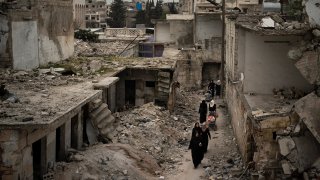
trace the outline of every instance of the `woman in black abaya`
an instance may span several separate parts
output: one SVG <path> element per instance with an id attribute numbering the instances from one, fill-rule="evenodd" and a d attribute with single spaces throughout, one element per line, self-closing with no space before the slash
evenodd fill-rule
<path id="1" fill-rule="evenodd" d="M 194 166 L 194 168 L 197 168 L 198 166 L 201 162 L 203 158 L 203 153 L 201 139 L 200 134 L 197 130 L 194 135 L 195 136 L 192 136 L 189 147 L 190 150 L 191 148 L 191 153 Z"/>

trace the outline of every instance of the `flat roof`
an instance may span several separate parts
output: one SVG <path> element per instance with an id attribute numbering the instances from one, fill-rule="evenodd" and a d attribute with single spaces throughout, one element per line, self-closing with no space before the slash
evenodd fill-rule
<path id="1" fill-rule="evenodd" d="M 297 100 L 280 99 L 279 97 L 275 97 L 274 95 L 268 95 L 254 94 L 256 95 L 245 94 L 244 96 L 252 112 L 253 117 L 257 119 L 261 119 L 266 118 L 271 116 L 284 115 L 285 115 L 291 111 L 293 105 Z"/>
<path id="2" fill-rule="evenodd" d="M 263 35 L 276 35 L 280 36 L 287 35 L 304 35 L 309 29 L 308 25 L 303 27 L 298 28 L 294 27 L 294 24 L 299 22 L 288 22 L 282 23 L 274 21 L 277 23 L 276 27 L 272 28 L 266 28 L 261 26 L 262 19 L 264 18 L 271 17 L 273 20 L 276 16 L 277 19 L 284 18 L 286 18 L 284 17 L 273 15 L 257 15 L 239 14 L 229 15 L 229 19 L 234 19 L 237 26 L 253 32 L 256 32 Z"/>
<path id="3" fill-rule="evenodd" d="M 21 128 L 46 127 L 55 121 L 60 119 L 67 113 L 88 102 L 92 99 L 97 97 L 101 92 L 90 88 L 90 83 L 88 82 L 74 85 L 54 86 L 39 82 L 34 83 L 32 82 L 27 82 L 23 83 L 7 83 L 6 89 L 11 93 L 15 94 L 15 96 L 19 98 L 20 102 L 18 103 L 11 103 L 4 101 L 0 101 L 0 129 Z"/>

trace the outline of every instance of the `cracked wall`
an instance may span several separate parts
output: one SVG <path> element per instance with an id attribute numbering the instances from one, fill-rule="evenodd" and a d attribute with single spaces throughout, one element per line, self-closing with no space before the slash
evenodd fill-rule
<path id="1" fill-rule="evenodd" d="M 7 67 L 9 66 L 15 69 L 31 69 L 39 67 L 41 65 L 45 65 L 50 62 L 55 62 L 66 59 L 72 55 L 74 50 L 73 25 L 73 5 L 71 0 L 55 1 L 40 1 L 20 1 L 17 3 L 13 3 L 9 2 L 0 4 L 2 5 L 6 5 L 6 13 L 0 17 L 1 25 L 0 31 L 9 32 L 5 34 L 1 33 L 1 37 L 0 54 L 1 59 L 0 64 L 1 67 Z"/>

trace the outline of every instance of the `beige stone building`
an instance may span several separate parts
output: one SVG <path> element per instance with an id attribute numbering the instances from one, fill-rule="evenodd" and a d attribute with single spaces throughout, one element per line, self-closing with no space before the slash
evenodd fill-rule
<path id="1" fill-rule="evenodd" d="M 0 14 L 0 28 L 2 32 L 0 34 L 0 67 L 11 67 L 15 69 L 31 69 L 39 67 L 41 65 L 45 65 L 50 62 L 55 62 L 66 59 L 72 55 L 74 50 L 73 39 L 74 41 L 73 14 L 73 6 L 71 0 L 65 1 L 67 0 L 61 1 L 57 0 L 53 1 L 40 1 L 22 1 L 14 2 L 10 1 L 0 2 L 6 4 L 5 8 L 1 10 L 6 13 Z"/>
<path id="2" fill-rule="evenodd" d="M 265 170 L 271 173 L 277 169 L 282 170 L 280 162 L 281 158 L 277 137 L 299 122 L 299 117 L 293 112 L 295 104 L 299 98 L 312 91 L 312 86 L 303 76 L 296 67 L 294 62 L 288 56 L 288 51 L 302 40 L 308 28 L 300 26 L 300 28 L 292 29 L 286 27 L 287 24 L 283 24 L 277 27 L 274 21 L 269 19 L 271 23 L 263 24 L 265 17 L 242 15 L 227 18 L 226 29 L 226 100 L 231 114 L 232 124 L 242 157 L 245 162 L 253 162 L 258 170 Z"/>
<path id="3" fill-rule="evenodd" d="M 86 28 L 106 28 L 107 24 L 106 22 L 107 14 L 107 10 L 106 1 L 100 0 L 86 0 L 86 14 L 85 16 Z"/>
<path id="4" fill-rule="evenodd" d="M 74 22 L 74 28 L 77 29 L 84 29 L 85 27 L 85 15 L 86 11 L 85 0 L 74 0 L 73 3 Z"/>

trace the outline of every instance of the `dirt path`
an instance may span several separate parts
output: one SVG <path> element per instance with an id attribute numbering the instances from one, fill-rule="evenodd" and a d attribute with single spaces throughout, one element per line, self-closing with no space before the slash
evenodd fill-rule
<path id="1" fill-rule="evenodd" d="M 219 107 L 217 111 L 219 115 L 217 122 L 217 131 L 210 130 L 212 138 L 209 142 L 208 151 L 205 156 L 201 164 L 195 170 L 193 164 L 192 165 L 191 151 L 186 149 L 183 159 L 182 164 L 178 167 L 177 174 L 172 176 L 167 177 L 170 180 L 190 180 L 209 179 L 209 177 L 217 179 L 235 179 L 233 175 L 231 175 L 235 173 L 233 171 L 241 172 L 241 161 L 239 157 L 237 147 L 235 143 L 233 133 L 230 124 L 229 118 L 226 111 L 224 107 L 223 100 L 220 99 L 215 101 L 218 107 Z M 228 159 L 231 163 L 227 163 Z M 240 168 L 236 167 L 240 165 Z"/>

